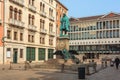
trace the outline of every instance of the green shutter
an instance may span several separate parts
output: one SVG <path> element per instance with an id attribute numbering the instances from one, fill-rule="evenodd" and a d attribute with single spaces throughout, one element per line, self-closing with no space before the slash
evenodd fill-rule
<path id="1" fill-rule="evenodd" d="M 39 50 L 38 55 L 38 59 L 41 60 L 45 60 L 45 49 L 43 48 L 39 48 L 38 52 Z"/>
<path id="2" fill-rule="evenodd" d="M 53 59 L 53 51 L 55 50 L 51 49 L 48 49 L 48 59 Z"/>
<path id="3" fill-rule="evenodd" d="M 26 59 L 27 61 L 31 60 L 35 60 L 35 48 L 29 47 L 27 47 L 27 48 L 26 52 L 27 50 L 26 55 Z"/>

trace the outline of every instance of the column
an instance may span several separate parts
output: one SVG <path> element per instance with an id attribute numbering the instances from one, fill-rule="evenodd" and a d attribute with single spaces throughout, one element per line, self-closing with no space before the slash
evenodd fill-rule
<path id="1" fill-rule="evenodd" d="M 48 58 L 48 48 L 46 48 L 45 51 L 45 59 L 47 62 Z"/>
<path id="2" fill-rule="evenodd" d="M 38 47 L 34 49 L 36 49 L 35 52 L 36 50 L 35 57 L 36 55 L 35 60 L 37 63 L 38 59 Z"/>

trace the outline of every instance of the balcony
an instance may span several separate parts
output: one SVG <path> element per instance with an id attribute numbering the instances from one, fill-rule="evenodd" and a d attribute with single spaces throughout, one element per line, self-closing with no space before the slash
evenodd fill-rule
<path id="1" fill-rule="evenodd" d="M 40 11 L 40 15 L 44 17 L 46 17 L 46 12 L 42 11 Z"/>
<path id="2" fill-rule="evenodd" d="M 11 18 L 10 20 L 9 18 L 9 24 L 20 28 L 24 28 L 24 22 L 17 20 Z"/>
<path id="3" fill-rule="evenodd" d="M 24 0 L 9 0 L 12 2 L 23 7 L 24 5 Z"/>
<path id="4" fill-rule="evenodd" d="M 40 29 L 40 33 L 45 34 L 47 34 L 47 30 L 45 29 Z"/>
<path id="5" fill-rule="evenodd" d="M 52 21 L 54 21 L 54 17 L 53 16 L 49 16 L 49 19 Z"/>
<path id="6" fill-rule="evenodd" d="M 28 25 L 28 29 L 32 31 L 37 31 L 37 27 L 34 25 Z"/>
<path id="7" fill-rule="evenodd" d="M 29 10 L 34 11 L 32 12 L 36 12 L 36 7 L 30 4 L 28 6 Z"/>
<path id="8" fill-rule="evenodd" d="M 49 32 L 50 37 L 51 36 L 55 36 L 55 32 Z"/>

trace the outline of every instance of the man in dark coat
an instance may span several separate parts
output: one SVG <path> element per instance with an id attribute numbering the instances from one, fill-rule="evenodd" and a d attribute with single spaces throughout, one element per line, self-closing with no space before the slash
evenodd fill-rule
<path id="1" fill-rule="evenodd" d="M 119 69 L 119 66 L 120 60 L 117 56 L 115 59 L 115 63 L 116 69 Z"/>

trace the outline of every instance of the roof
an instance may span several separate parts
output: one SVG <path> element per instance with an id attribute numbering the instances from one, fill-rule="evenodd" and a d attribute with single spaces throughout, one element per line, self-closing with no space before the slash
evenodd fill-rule
<path id="1" fill-rule="evenodd" d="M 67 10 L 68 10 L 67 7 L 66 7 L 58 0 L 54 0 L 57 2 L 63 7 Z"/>
<path id="2" fill-rule="evenodd" d="M 100 19 L 107 18 L 120 17 L 120 14 L 111 12 L 110 13 L 103 15 L 90 16 L 86 17 L 76 18 L 70 18 L 70 21 L 82 21 L 89 20 Z"/>

